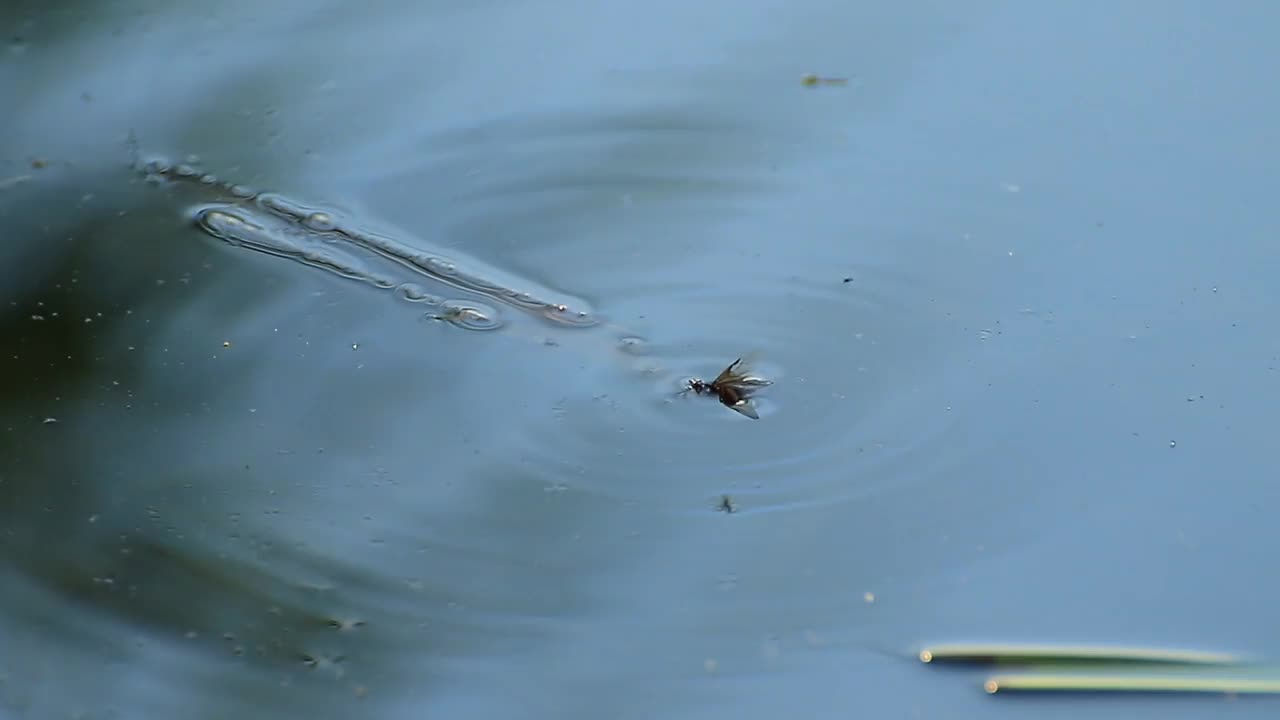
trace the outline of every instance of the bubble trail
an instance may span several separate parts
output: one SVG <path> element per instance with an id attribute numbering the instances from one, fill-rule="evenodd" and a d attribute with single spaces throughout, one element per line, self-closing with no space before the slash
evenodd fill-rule
<path id="1" fill-rule="evenodd" d="M 411 278 L 424 277 L 512 307 L 559 326 L 572 328 L 605 327 L 617 332 L 612 350 L 626 356 L 643 356 L 645 343 L 632 331 L 604 321 L 582 301 L 572 298 L 548 299 L 558 294 L 542 289 L 502 271 L 477 262 L 463 262 L 358 227 L 332 211 L 302 204 L 278 193 L 259 191 L 200 170 L 193 163 L 176 164 L 161 158 L 142 159 L 135 150 L 134 167 L 151 184 L 179 183 L 197 186 L 204 192 L 222 192 L 219 202 L 197 205 L 190 217 L 202 232 L 227 244 L 287 259 L 391 292 L 402 301 L 431 307 L 422 317 L 462 329 L 481 331 L 510 328 L 498 307 L 473 299 L 446 298 L 432 293 Z M 374 257 L 408 270 L 410 277 L 397 276 L 376 270 Z M 650 361 L 643 368 L 647 376 L 668 373 Z M 560 343 L 542 335 L 534 338 L 543 346 L 555 346 Z"/>
<path id="2" fill-rule="evenodd" d="M 173 164 L 160 157 L 144 161 L 135 159 L 135 167 L 150 180 L 160 182 L 167 180 L 221 189 L 239 203 L 252 205 L 318 241 L 327 239 L 326 247 L 336 247 L 335 242 L 342 242 L 379 255 L 411 270 L 462 290 L 479 294 L 548 321 L 570 327 L 591 327 L 600 324 L 600 320 L 584 301 L 574 298 L 552 299 L 555 294 L 545 289 L 515 289 L 531 283 L 514 278 L 501 278 L 506 274 L 477 262 L 460 263 L 441 254 L 420 249 L 385 236 L 355 227 L 333 213 L 308 206 L 277 193 L 252 191 L 241 185 L 225 181 L 212 174 L 202 172 L 190 164 Z M 299 252 L 300 243 L 245 217 L 246 211 L 235 212 L 226 207 L 208 211 L 196 220 L 201 229 L 233 245 L 244 245 L 267 253 L 303 259 Z M 349 274 L 347 266 L 360 262 L 338 250 L 330 252 L 308 249 L 311 263 L 329 267 L 340 274 L 373 283 L 379 287 L 395 288 L 397 284 L 385 285 L 386 277 L 370 278 L 367 273 Z"/>
<path id="3" fill-rule="evenodd" d="M 306 241 L 250 221 L 226 209 L 216 208 L 206 208 L 197 211 L 195 218 L 196 225 L 210 235 L 231 245 L 243 247 L 267 254 L 293 259 L 309 265 L 323 269 L 347 278 L 362 281 L 383 289 L 390 289 L 399 285 L 398 280 L 369 268 L 357 258 L 334 247 Z"/>
<path id="4" fill-rule="evenodd" d="M 295 202 L 275 193 L 265 193 L 258 196 L 257 202 L 260 207 L 312 231 L 338 237 L 440 281 L 468 291 L 476 292 L 552 321 L 574 327 L 587 327 L 599 324 L 595 314 L 589 311 L 581 301 L 563 302 L 550 301 L 526 291 L 519 291 L 477 273 L 461 268 L 457 262 L 438 254 L 422 251 L 384 236 L 344 225 L 330 213 L 322 212 Z"/>

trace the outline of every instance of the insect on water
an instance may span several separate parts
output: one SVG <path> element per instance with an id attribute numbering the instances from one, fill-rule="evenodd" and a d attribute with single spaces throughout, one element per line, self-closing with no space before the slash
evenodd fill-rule
<path id="1" fill-rule="evenodd" d="M 759 388 L 772 385 L 771 381 L 750 374 L 750 369 L 742 358 L 738 358 L 721 372 L 714 380 L 707 382 L 697 378 L 688 380 L 685 392 L 691 391 L 698 395 L 715 395 L 722 404 L 751 419 L 760 419 L 750 398 Z"/>

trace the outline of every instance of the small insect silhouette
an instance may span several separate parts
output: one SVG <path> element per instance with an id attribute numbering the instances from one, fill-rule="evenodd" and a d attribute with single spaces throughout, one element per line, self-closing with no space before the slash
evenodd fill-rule
<path id="1" fill-rule="evenodd" d="M 751 397 L 759 388 L 771 385 L 772 381 L 751 375 L 743 359 L 739 358 L 729 365 L 710 383 L 697 378 L 688 380 L 685 392 L 691 391 L 698 395 L 714 395 L 726 406 L 751 419 L 760 419 L 751 401 Z"/>
<path id="2" fill-rule="evenodd" d="M 734 514 L 737 510 L 737 505 L 729 495 L 726 494 L 721 496 L 719 503 L 717 503 L 716 509 L 727 514 Z"/>

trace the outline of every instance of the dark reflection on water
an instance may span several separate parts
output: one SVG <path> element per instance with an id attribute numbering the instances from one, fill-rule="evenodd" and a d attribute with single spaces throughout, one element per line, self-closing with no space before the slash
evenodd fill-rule
<path id="1" fill-rule="evenodd" d="M 1270 596 L 1236 559 L 1265 540 L 1258 432 L 1276 347 L 1226 329 L 1226 318 L 1258 327 L 1274 303 L 1256 245 L 1229 245 L 1232 262 L 1207 262 L 1179 224 L 1230 210 L 1240 237 L 1265 234 L 1257 209 L 1172 180 L 1144 195 L 1142 166 L 1179 176 L 1143 139 L 1150 124 L 1176 139 L 1182 113 L 1221 134 L 1224 120 L 1194 115 L 1205 103 L 1164 92 L 1147 111 L 1095 66 L 1132 48 L 1103 20 L 1048 21 L 1029 6 L 922 4 L 906 12 L 833 3 L 562 8 L 519 1 L 458 6 L 227 4 L 204 8 L 118 3 L 78 16 L 72 9 L 20 8 L 0 91 L 22 106 L 0 159 L 0 222 L 13 240 L 0 246 L 6 401 L 0 407 L 0 534 L 5 618 L 0 631 L 0 708 L 17 717 L 423 716 L 814 716 L 1024 713 L 981 697 L 975 679 L 921 673 L 910 657 L 914 644 L 956 634 L 1000 638 L 1274 643 L 1250 597 Z M 769 379 L 758 422 L 679 389 L 687 376 L 709 377 L 743 354 Z M 1064 99 L 1100 86 L 1145 124 L 1087 118 Z M 1164 235 L 1181 242 L 1181 261 L 1151 273 L 1156 251 L 1132 238 Z M 1235 365 L 1173 338 L 1187 327 L 1234 351 Z M 1164 9 L 1141 25 L 1203 28 L 1193 15 Z M 1183 394 L 1220 395 L 1219 415 L 1189 415 Z M 854 76 L 848 87 L 803 88 L 803 72 Z M 1190 140 L 1180 143 L 1205 177 L 1226 174 Z M 1122 716 L 1188 713 L 1162 705 L 1105 705 Z M 1074 24 L 1099 53 L 1071 52 L 1060 28 Z M 1247 77 L 1260 39 L 1222 62 Z M 1187 354 L 1221 373 L 1157 369 Z M 1224 108 L 1244 94 L 1193 77 Z M 1036 713 L 1077 717 L 1082 705 L 1048 701 Z M 1226 467 L 1231 478 L 1204 491 L 1203 476 Z M 1095 208 L 1118 234 L 1098 240 Z M 1246 175 L 1252 154 L 1226 145 Z M 1055 51 L 1013 52 L 1036 38 Z M 1159 404 L 1176 385 L 1179 414 Z M 1129 152 L 1121 167 L 1096 149 Z"/>

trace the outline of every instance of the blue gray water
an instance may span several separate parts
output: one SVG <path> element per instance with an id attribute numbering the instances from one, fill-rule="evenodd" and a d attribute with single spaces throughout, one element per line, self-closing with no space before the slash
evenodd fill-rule
<path id="1" fill-rule="evenodd" d="M 1280 220 L 1270 203 L 1280 162 L 1275 37 L 1280 8 L 1267 3 L 1132 2 L 1117 6 L 998 2 L 859 5 L 828 0 L 679 3 L 433 2 L 17 3 L 0 12 L 7 44 L 0 60 L 0 319 L 5 331 L 0 418 L 0 718 L 290 717 L 669 718 L 1027 717 L 1273 717 L 1275 701 L 1145 697 L 987 697 L 979 670 L 941 671 L 914 660 L 921 645 L 953 641 L 1115 643 L 1276 655 L 1272 423 L 1280 390 Z M 774 384 L 760 394 L 758 421 L 679 389 L 746 354 Z M 848 81 L 806 87 L 806 73 Z"/>

